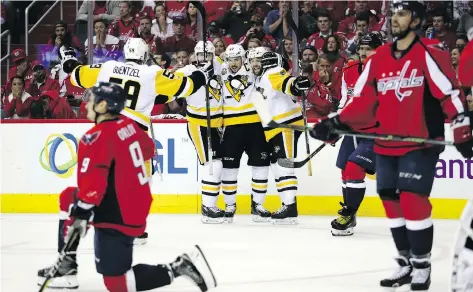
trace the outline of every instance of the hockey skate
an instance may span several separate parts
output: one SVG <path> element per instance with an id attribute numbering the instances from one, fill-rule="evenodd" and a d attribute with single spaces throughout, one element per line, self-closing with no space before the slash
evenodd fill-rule
<path id="1" fill-rule="evenodd" d="M 217 283 L 214 275 L 202 251 L 197 244 L 192 252 L 183 254 L 180 256 L 170 265 L 173 273 L 176 277 L 179 276 L 185 276 L 198 286 L 202 292 L 208 291 L 208 290 L 216 287 Z"/>
<path id="2" fill-rule="evenodd" d="M 76 262 L 70 256 L 66 256 L 59 267 L 57 272 L 50 280 L 48 284 L 48 288 L 65 289 L 78 289 L 79 285 L 77 277 L 77 270 L 78 266 Z M 41 286 L 44 282 L 51 268 L 52 267 L 48 267 L 42 269 L 38 271 L 38 285 Z"/>
<path id="3" fill-rule="evenodd" d="M 233 223 L 234 221 L 234 216 L 236 212 L 236 204 L 232 204 L 234 205 L 226 205 L 225 212 L 224 210 L 225 215 L 225 219 L 224 219 L 226 223 Z"/>
<path id="4" fill-rule="evenodd" d="M 342 206 L 342 208 L 338 210 L 338 214 L 341 215 L 342 215 L 342 213 L 346 206 L 345 203 L 341 202 L 338 203 Z M 353 226 L 354 227 L 356 227 L 357 223 L 356 218 L 356 212 L 354 215 L 353 221 L 354 219 Z"/>
<path id="5" fill-rule="evenodd" d="M 413 269 L 412 266 L 407 258 L 402 256 L 400 256 L 395 258 L 395 259 L 399 266 L 391 277 L 384 279 L 380 281 L 380 286 L 385 287 L 394 288 L 403 286 L 403 285 L 411 283 L 412 278 L 411 274 Z"/>
<path id="6" fill-rule="evenodd" d="M 224 222 L 225 216 L 225 212 L 219 208 L 217 207 L 207 207 L 203 205 L 202 204 L 201 213 L 202 211 L 202 216 L 201 221 L 206 224 L 220 224 Z"/>
<path id="7" fill-rule="evenodd" d="M 426 291 L 429 289 L 431 282 L 431 263 L 430 258 L 411 258 L 410 261 L 413 267 L 412 277 L 411 284 L 411 291 Z"/>
<path id="8" fill-rule="evenodd" d="M 147 243 L 148 235 L 147 231 L 146 233 L 145 231 L 143 234 L 135 238 L 133 244 L 136 245 L 143 245 Z"/>
<path id="9" fill-rule="evenodd" d="M 275 212 L 271 214 L 271 220 L 273 224 L 284 225 L 293 225 L 298 224 L 297 218 L 298 216 L 297 204 L 295 201 L 295 203 L 288 205 L 282 204 L 281 208 Z"/>
<path id="10" fill-rule="evenodd" d="M 252 217 L 252 221 L 255 222 L 267 222 L 269 221 L 271 217 L 271 213 L 267 210 L 264 208 L 262 204 L 258 204 L 253 201 L 252 202 L 251 211 Z"/>
<path id="11" fill-rule="evenodd" d="M 339 212 L 339 216 L 331 222 L 331 234 L 334 236 L 348 236 L 353 235 L 354 232 L 353 229 L 356 224 L 355 213 L 347 208 L 346 206 L 342 205 L 343 207 Z"/>

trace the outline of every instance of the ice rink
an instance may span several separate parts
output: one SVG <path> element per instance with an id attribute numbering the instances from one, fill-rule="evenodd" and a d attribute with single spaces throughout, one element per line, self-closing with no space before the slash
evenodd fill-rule
<path id="1" fill-rule="evenodd" d="M 391 258 L 396 254 L 386 220 L 379 218 L 359 218 L 354 237 L 331 237 L 329 224 L 333 217 L 300 217 L 298 226 L 275 226 L 269 223 L 259 224 L 252 222 L 249 216 L 237 215 L 234 224 L 208 225 L 201 224 L 199 215 L 151 215 L 148 222 L 149 239 L 147 244 L 135 249 L 134 261 L 152 264 L 169 262 L 195 243 L 201 246 L 215 274 L 219 285 L 214 291 L 239 292 L 308 292 L 313 291 L 336 292 L 363 292 L 386 291 L 379 287 L 379 281 L 382 277 L 391 275 L 395 263 Z M 1 214 L 1 291 L 10 292 L 37 291 L 36 280 L 37 270 L 53 263 L 56 259 L 57 231 L 57 215 L 11 215 Z M 446 292 L 449 285 L 451 261 L 451 248 L 457 229 L 457 220 L 435 220 L 435 238 L 432 261 L 433 270 L 431 291 Z M 73 291 L 106 291 L 101 278 L 95 271 L 92 243 L 93 235 L 91 230 L 79 248 L 79 289 Z M 184 279 L 178 279 L 172 285 L 153 291 L 200 291 Z M 406 287 L 395 291 L 409 291 Z"/>

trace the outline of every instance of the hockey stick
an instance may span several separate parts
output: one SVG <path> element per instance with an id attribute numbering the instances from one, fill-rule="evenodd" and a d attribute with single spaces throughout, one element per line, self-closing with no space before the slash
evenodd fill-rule
<path id="1" fill-rule="evenodd" d="M 59 254 L 59 256 L 55 263 L 51 268 L 48 273 L 45 280 L 40 288 L 38 292 L 42 292 L 46 289 L 49 282 L 54 276 L 57 272 L 65 257 L 71 248 L 72 244 L 75 242 L 79 235 L 79 230 L 77 229 L 73 229 L 68 232 L 72 232 L 71 237 L 68 239 L 63 248 Z"/>
<path id="2" fill-rule="evenodd" d="M 299 49 L 300 35 L 298 27 L 294 20 L 294 15 L 287 19 L 294 34 L 293 37 L 293 41 L 295 38 L 296 47 L 295 54 L 292 61 L 293 65 L 292 67 L 294 76 L 299 76 L 299 67 L 298 63 L 299 59 Z M 305 92 L 303 92 L 302 97 L 302 111 L 304 126 L 307 126 L 307 114 L 306 101 L 307 97 Z M 304 133 L 306 150 L 306 154 L 310 157 L 311 149 L 310 151 L 309 136 L 306 130 Z M 312 176 L 312 163 L 309 157 L 308 164 L 308 176 Z M 298 2 L 293 2 L 293 14 L 298 13 Z M 294 47 L 293 50 L 294 53 Z"/>
<path id="3" fill-rule="evenodd" d="M 211 125 L 210 106 L 210 102 L 208 84 L 206 84 L 205 87 L 206 97 L 205 95 L 206 103 L 207 129 L 206 128 L 207 137 L 208 161 L 210 166 L 209 173 L 212 177 L 213 174 L 212 159 L 213 154 L 211 138 Z M 190 1 L 190 3 L 194 5 L 199 12 L 200 18 L 198 14 L 198 19 L 200 19 L 202 32 L 201 38 L 203 42 L 204 58 L 204 63 L 206 60 L 206 40 L 207 42 L 206 35 L 206 12 L 205 8 L 202 3 L 203 2 L 197 1 Z"/>
<path id="4" fill-rule="evenodd" d="M 347 131 L 338 130 L 334 130 L 333 133 L 339 135 L 343 135 L 362 138 L 370 139 L 374 139 L 386 141 L 391 141 L 408 142 L 424 144 L 438 145 L 445 146 L 452 146 L 455 144 L 451 141 L 429 139 L 420 137 L 415 137 L 395 135 L 373 134 L 369 134 Z M 274 128 L 282 128 L 295 130 L 300 131 L 310 131 L 314 128 L 310 126 L 302 126 L 282 124 L 276 122 L 272 120 L 267 123 L 267 127 Z"/>
<path id="5" fill-rule="evenodd" d="M 300 161 L 295 161 L 292 159 L 278 159 L 277 163 L 281 166 L 287 168 L 300 168 L 309 162 L 310 164 L 311 159 L 323 149 L 327 144 L 325 143 L 321 145 L 313 152 L 304 159 Z M 339 139 L 338 139 L 334 143 L 330 145 L 335 146 L 335 144 Z"/>

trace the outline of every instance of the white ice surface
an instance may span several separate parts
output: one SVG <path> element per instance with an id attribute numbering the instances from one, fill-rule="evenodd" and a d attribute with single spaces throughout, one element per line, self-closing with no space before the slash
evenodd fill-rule
<path id="1" fill-rule="evenodd" d="M 329 223 L 333 218 L 303 216 L 299 218 L 300 224 L 296 226 L 277 226 L 253 223 L 249 216 L 237 216 L 234 224 L 214 225 L 202 225 L 199 215 L 151 215 L 148 222 L 149 239 L 147 245 L 135 247 L 134 263 L 167 263 L 194 244 L 200 244 L 216 276 L 219 286 L 212 291 L 225 292 L 300 292 L 318 291 L 335 292 L 363 292 L 386 291 L 378 286 L 382 277 L 391 275 L 395 262 L 391 259 L 396 253 L 386 221 L 382 219 L 359 218 L 354 237 L 331 237 Z M 37 270 L 53 263 L 56 258 L 57 232 L 57 215 L 11 215 L 1 214 L 1 291 L 10 292 L 37 291 L 36 280 Z M 436 220 L 433 254 L 432 292 L 447 292 L 450 276 L 452 243 L 457 231 L 457 220 Z M 93 229 L 82 242 L 79 248 L 79 289 L 74 291 L 106 291 L 101 278 L 95 271 L 93 252 Z M 200 291 L 184 279 L 178 279 L 172 285 L 153 291 Z M 404 292 L 409 289 L 397 289 Z"/>

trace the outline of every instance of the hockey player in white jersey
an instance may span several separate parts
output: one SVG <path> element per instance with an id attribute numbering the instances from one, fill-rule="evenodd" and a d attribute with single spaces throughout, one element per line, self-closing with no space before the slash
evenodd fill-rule
<path id="1" fill-rule="evenodd" d="M 278 123 L 293 125 L 304 125 L 301 108 L 292 97 L 297 96 L 301 96 L 303 92 L 310 88 L 310 83 L 308 78 L 303 76 L 293 77 L 289 75 L 284 67 L 286 67 L 283 59 L 279 54 L 272 52 L 263 52 L 262 48 L 258 48 L 249 55 L 252 69 L 256 76 L 253 101 L 256 105 L 256 97 L 259 96 L 265 111 L 272 119 Z M 264 127 L 265 136 L 270 145 L 271 151 L 271 169 L 275 178 L 276 186 L 282 202 L 281 208 L 275 212 L 271 214 L 271 220 L 277 224 L 297 224 L 298 211 L 296 198 L 298 183 L 297 178 L 292 168 L 283 168 L 277 164 L 277 159 L 294 158 L 297 156 L 297 142 L 301 132 L 285 129 Z M 261 102 L 257 107 L 259 115 L 261 113 Z"/>
<path id="2" fill-rule="evenodd" d="M 216 206 L 218 196 L 220 192 L 222 165 L 222 155 L 221 142 L 223 122 L 223 101 L 221 93 L 222 85 L 219 74 L 222 61 L 215 56 L 215 48 L 211 41 L 207 41 L 205 45 L 205 53 L 203 41 L 199 41 L 195 47 L 195 53 L 197 61 L 197 66 L 193 65 L 188 65 L 174 72 L 178 76 L 189 76 L 201 66 L 207 62 L 213 62 L 214 74 L 209 83 L 210 120 L 212 149 L 213 155 L 211 164 L 208 157 L 207 131 L 207 126 L 206 93 L 205 87 L 202 87 L 193 94 L 186 98 L 187 106 L 187 118 L 188 122 L 187 126 L 188 134 L 194 145 L 199 160 L 200 166 L 199 173 L 201 177 L 202 210 L 202 223 L 223 223 L 224 219 L 224 211 L 220 209 Z M 208 169 L 212 166 L 212 176 Z"/>
<path id="3" fill-rule="evenodd" d="M 269 145 L 266 141 L 260 119 L 250 99 L 254 84 L 254 76 L 245 61 L 245 52 L 241 45 L 233 44 L 228 46 L 225 52 L 225 62 L 220 74 L 223 82 L 223 93 L 224 99 L 223 103 L 224 123 L 225 128 L 222 145 L 223 153 L 222 189 L 226 206 L 225 215 L 227 222 L 232 222 L 236 209 L 237 180 L 240 163 L 243 152 L 248 155 L 248 165 L 252 167 L 252 209 L 253 221 L 258 222 L 269 221 L 271 213 L 262 206 L 266 195 L 269 170 Z"/>
<path id="4" fill-rule="evenodd" d="M 81 65 L 77 60 L 74 50 L 61 46 L 60 54 L 63 71 L 71 75 L 71 81 L 73 85 L 88 89 L 101 81 L 111 82 L 121 84 L 127 93 L 127 102 L 126 107 L 121 113 L 137 122 L 142 129 L 147 131 L 150 124 L 150 113 L 155 103 L 164 103 L 169 101 L 167 95 L 174 95 L 189 96 L 198 90 L 202 85 L 206 84 L 207 75 L 212 71 L 212 64 L 207 64 L 187 77 L 178 77 L 157 66 L 150 66 L 144 65 L 148 57 L 148 46 L 141 38 L 129 38 L 124 47 L 125 63 L 114 61 L 109 61 L 102 64 L 88 65 Z M 79 244 L 78 239 L 71 252 L 62 263 L 58 273 L 53 277 L 48 286 L 54 288 L 78 288 L 77 273 L 77 266 L 75 254 Z M 50 267 L 38 271 L 38 283 L 42 285 Z M 135 239 L 135 244 L 145 244 L 147 237 L 147 232 Z M 59 232 L 59 245 L 64 241 L 63 234 Z M 151 163 L 147 162 L 148 171 L 151 175 Z M 64 220 L 60 220 L 60 230 Z"/>

